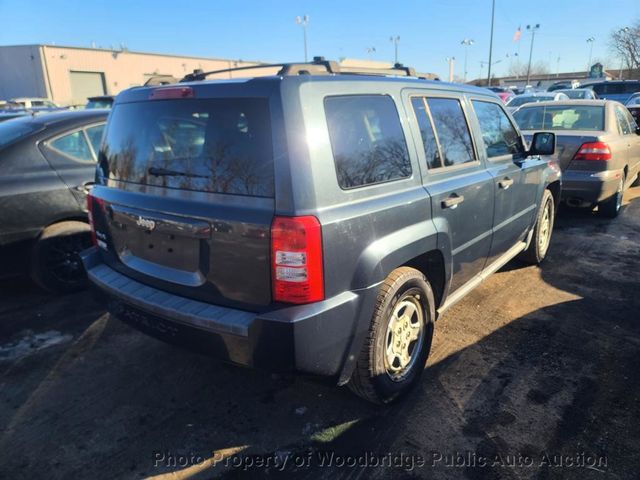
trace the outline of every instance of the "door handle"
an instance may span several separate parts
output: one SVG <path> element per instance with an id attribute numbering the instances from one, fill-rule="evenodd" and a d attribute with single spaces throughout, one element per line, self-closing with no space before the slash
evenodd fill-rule
<path id="1" fill-rule="evenodd" d="M 451 196 L 441 202 L 442 209 L 443 208 L 448 208 L 455 209 L 460 204 L 464 201 L 464 196 L 455 194 L 452 194 Z"/>
<path id="2" fill-rule="evenodd" d="M 505 177 L 505 178 L 499 181 L 498 184 L 499 188 L 501 188 L 505 190 L 512 186 L 514 182 L 514 180 L 508 177 Z"/>

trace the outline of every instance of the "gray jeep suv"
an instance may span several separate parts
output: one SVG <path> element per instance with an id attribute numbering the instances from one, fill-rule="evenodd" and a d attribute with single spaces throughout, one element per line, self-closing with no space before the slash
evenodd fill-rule
<path id="1" fill-rule="evenodd" d="M 548 248 L 561 186 L 559 166 L 539 156 L 552 154 L 556 144 L 553 133 L 537 133 L 529 150 L 499 99 L 488 90 L 419 79 L 412 70 L 398 65 L 392 71 L 347 71 L 319 58 L 312 63 L 282 65 L 274 76 L 227 80 L 204 80 L 208 73 L 197 72 L 171 86 L 132 88 L 118 95 L 109 119 L 98 162 L 96 184 L 88 200 L 96 245 L 82 254 L 89 278 L 106 296 L 111 314 L 154 336 L 211 354 L 228 362 L 271 370 L 288 370 L 329 377 L 375 403 L 390 402 L 412 387 L 425 367 L 436 318 L 489 275 L 520 253 L 528 262 L 541 263 Z"/>

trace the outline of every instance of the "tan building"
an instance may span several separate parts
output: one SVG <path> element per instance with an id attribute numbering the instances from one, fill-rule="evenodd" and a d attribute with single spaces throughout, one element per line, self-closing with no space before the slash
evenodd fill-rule
<path id="1" fill-rule="evenodd" d="M 196 69 L 207 71 L 259 64 L 261 62 L 249 62 L 238 60 L 166 55 L 119 50 L 42 45 L 26 45 L 22 46 L 0 46 L 0 100 L 21 97 L 40 97 L 47 98 L 61 105 L 85 105 L 87 97 L 106 94 L 116 94 L 129 87 L 144 84 L 147 79 L 156 75 L 167 75 L 180 78 Z M 268 71 L 252 70 L 250 75 L 272 74 Z M 231 72 L 224 75 L 232 79 L 235 74 Z M 250 72 L 243 72 L 244 77 Z M 238 72 L 235 76 L 241 76 Z"/>

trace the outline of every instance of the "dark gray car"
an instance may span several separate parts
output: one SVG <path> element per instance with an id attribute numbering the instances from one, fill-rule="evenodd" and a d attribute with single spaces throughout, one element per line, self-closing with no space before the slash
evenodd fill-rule
<path id="1" fill-rule="evenodd" d="M 99 110 L 87 111 L 63 111 L 19 118 L 0 123 L 0 276 L 18 273 L 28 273 L 42 287 L 59 293 L 78 289 L 87 284 L 78 253 L 90 245 L 90 231 L 87 218 L 85 195 L 94 178 L 97 153 L 108 112 Z"/>
<path id="2" fill-rule="evenodd" d="M 557 140 L 556 154 L 563 173 L 562 199 L 570 206 L 592 208 L 598 205 L 598 210 L 603 216 L 616 217 L 620 211 L 624 190 L 637 181 L 640 170 L 640 132 L 633 117 L 620 102 L 600 100 L 572 100 L 559 102 L 544 102 L 524 106 L 515 113 L 514 117 L 526 135 L 530 137 L 537 131 L 544 130 L 556 131 Z"/>
<path id="3" fill-rule="evenodd" d="M 106 295 L 111 313 L 152 335 L 199 350 L 237 364 L 272 370 L 289 370 L 330 377 L 338 384 L 348 384 L 357 394 L 374 402 L 390 402 L 413 385 L 423 370 L 430 348 L 435 318 L 516 255 L 539 264 L 547 253 L 561 186 L 558 166 L 537 156 L 554 151 L 554 134 L 537 134 L 530 151 L 498 98 L 483 89 L 406 77 L 376 76 L 413 73 L 407 69 L 362 74 L 340 71 L 335 63 L 319 60 L 311 64 L 284 65 L 276 76 L 239 80 L 204 81 L 205 74 L 191 75 L 191 82 L 170 86 L 129 89 L 116 98 L 100 155 L 95 187 L 89 199 L 97 245 L 83 254 L 90 280 Z"/>

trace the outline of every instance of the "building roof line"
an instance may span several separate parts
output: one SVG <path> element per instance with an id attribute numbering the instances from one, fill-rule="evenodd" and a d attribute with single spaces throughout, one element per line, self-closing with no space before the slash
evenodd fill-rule
<path id="1" fill-rule="evenodd" d="M 29 44 L 7 45 L 0 45 L 0 49 L 4 48 L 27 47 L 45 47 L 93 51 L 117 53 L 120 54 L 125 53 L 154 56 L 180 58 L 199 60 L 216 61 L 228 62 L 232 61 L 247 63 L 264 64 L 265 62 L 258 60 L 251 60 L 227 58 L 194 56 L 190 55 L 168 54 L 152 52 L 147 52 L 125 49 L 95 47 L 87 47 L 51 44 Z"/>

